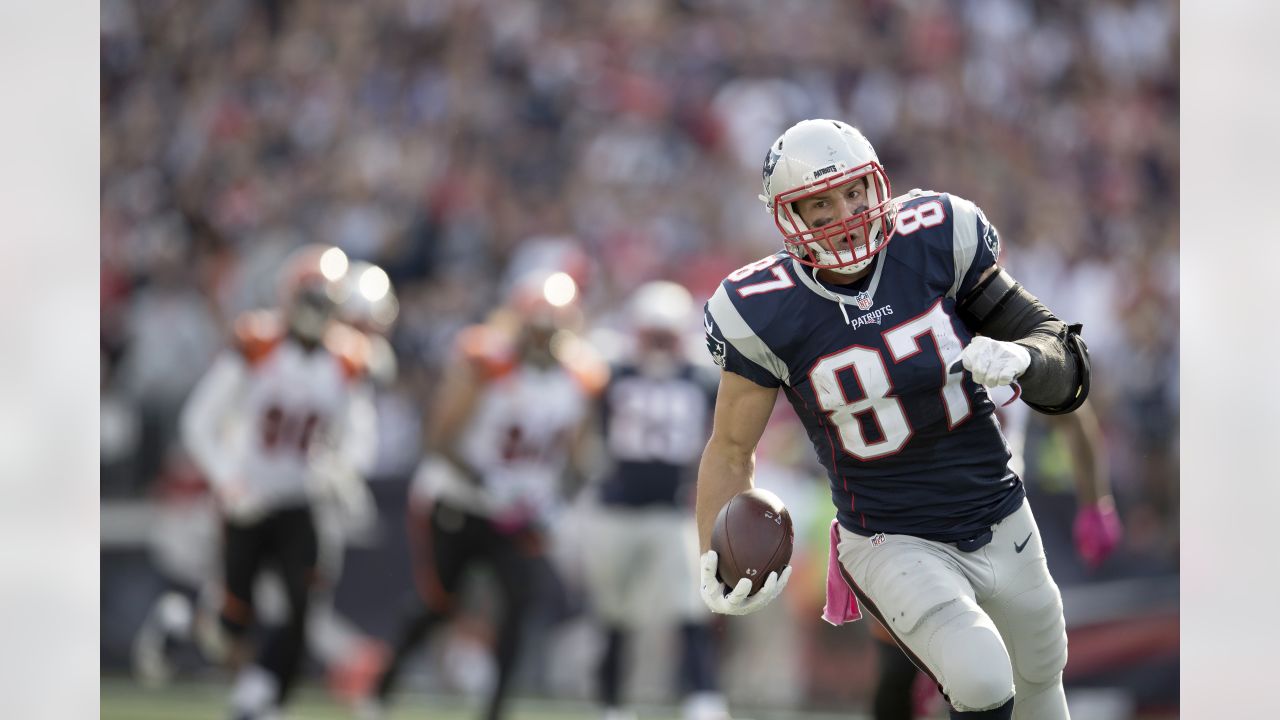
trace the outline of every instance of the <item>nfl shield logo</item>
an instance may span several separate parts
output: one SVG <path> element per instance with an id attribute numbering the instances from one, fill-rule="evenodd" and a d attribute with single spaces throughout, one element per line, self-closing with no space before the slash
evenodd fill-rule
<path id="1" fill-rule="evenodd" d="M 882 533 L 878 533 L 873 536 L 870 539 L 871 544 L 878 547 L 886 542 L 886 536 Z"/>
<path id="2" fill-rule="evenodd" d="M 855 303 L 858 308 L 863 311 L 869 310 L 873 304 L 872 298 L 864 291 L 860 291 L 854 298 Z"/>

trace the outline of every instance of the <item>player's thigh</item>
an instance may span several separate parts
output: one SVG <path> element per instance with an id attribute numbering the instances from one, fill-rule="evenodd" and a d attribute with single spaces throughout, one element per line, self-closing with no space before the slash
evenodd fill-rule
<path id="1" fill-rule="evenodd" d="M 676 509 L 656 513 L 651 521 L 649 535 L 653 544 L 653 561 L 652 586 L 657 592 L 655 607 L 663 616 L 687 621 L 705 618 L 710 613 L 700 595 L 699 547 L 696 524 L 691 514 Z"/>
<path id="2" fill-rule="evenodd" d="M 872 614 L 877 615 L 918 664 L 937 680 L 957 709 L 980 710 L 998 706 L 1012 695 L 1014 686 L 1009 657 L 992 620 L 979 606 L 968 578 L 940 545 L 906 536 L 888 536 L 878 545 L 863 537 L 841 531 L 840 560 Z"/>
<path id="3" fill-rule="evenodd" d="M 590 543 L 583 556 L 583 569 L 591 606 L 600 618 L 609 623 L 620 623 L 635 615 L 642 602 L 635 597 L 644 591 L 649 581 L 651 563 L 646 561 L 644 548 L 647 541 L 640 520 L 635 511 L 601 507 L 588 524 L 586 535 Z"/>
<path id="4" fill-rule="evenodd" d="M 252 596 L 253 581 L 265 559 L 267 547 L 265 541 L 264 520 L 249 524 L 242 524 L 230 522 L 225 523 L 223 531 L 222 574 L 226 591 L 247 604 Z"/>
<path id="5" fill-rule="evenodd" d="M 1012 657 L 1015 670 L 1020 677 L 1038 683 L 1053 681 L 1064 668 L 1067 657 L 1067 642 L 1061 594 L 1049 571 L 1037 526 L 1028 504 L 1001 522 L 987 550 L 998 583 L 989 596 L 980 598 L 980 604 L 992 618 L 1004 639 Z"/>
<path id="6" fill-rule="evenodd" d="M 273 564 L 279 571 L 287 598 L 291 606 L 296 609 L 305 604 L 305 597 L 316 576 L 319 548 L 317 532 L 311 509 L 303 507 L 283 511 L 273 517 Z"/>
<path id="7" fill-rule="evenodd" d="M 443 501 L 419 508 L 410 516 L 410 529 L 414 571 L 420 588 L 424 585 L 432 589 L 431 596 L 441 593 L 451 596 L 458 590 L 464 571 L 479 558 L 488 541 L 486 523 L 483 519 L 465 512 Z"/>

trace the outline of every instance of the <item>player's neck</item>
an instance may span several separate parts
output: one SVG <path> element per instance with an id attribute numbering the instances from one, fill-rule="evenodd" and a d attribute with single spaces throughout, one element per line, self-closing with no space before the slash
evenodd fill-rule
<path id="1" fill-rule="evenodd" d="M 841 273 L 828 269 L 819 269 L 817 272 L 817 278 L 823 282 L 836 285 L 849 285 L 854 283 L 861 279 L 871 272 L 872 266 L 869 266 L 855 273 L 849 274 Z"/>

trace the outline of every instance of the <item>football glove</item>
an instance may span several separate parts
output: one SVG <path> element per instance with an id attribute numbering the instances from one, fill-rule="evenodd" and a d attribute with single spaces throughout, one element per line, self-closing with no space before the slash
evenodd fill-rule
<path id="1" fill-rule="evenodd" d="M 701 556 L 701 596 L 712 612 L 729 615 L 746 615 L 761 609 L 780 594 L 788 581 L 793 568 L 788 565 L 780 575 L 775 571 L 770 573 L 760 590 L 754 595 L 748 596 L 751 590 L 752 582 L 750 578 L 743 577 L 731 591 L 716 576 L 718 564 L 717 552 L 709 550 Z"/>
<path id="2" fill-rule="evenodd" d="M 969 345 L 965 347 L 960 357 L 963 367 L 971 372 L 974 382 L 990 388 L 1008 385 L 1024 373 L 1030 364 L 1030 353 L 1025 347 L 1012 342 L 994 340 L 984 336 L 976 336 Z"/>
<path id="3" fill-rule="evenodd" d="M 1078 554 L 1090 570 L 1096 570 L 1118 545 L 1123 535 L 1123 528 L 1114 507 L 1108 502 L 1082 507 L 1078 510 L 1073 527 L 1073 537 Z"/>

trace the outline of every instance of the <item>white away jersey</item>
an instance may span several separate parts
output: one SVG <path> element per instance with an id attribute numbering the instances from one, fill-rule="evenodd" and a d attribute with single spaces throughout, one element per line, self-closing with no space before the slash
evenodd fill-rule
<path id="1" fill-rule="evenodd" d="M 274 314 L 259 312 L 244 316 L 237 322 L 235 347 L 221 355 L 194 391 L 182 415 L 183 437 L 195 460 L 224 498 L 240 498 L 228 507 L 232 515 L 251 516 L 273 509 L 305 504 L 328 472 L 357 473 L 368 469 L 375 449 L 374 418 L 371 390 L 365 376 L 368 341 L 360 332 L 346 326 L 334 325 L 321 346 L 309 350 L 282 332 L 280 321 Z"/>

